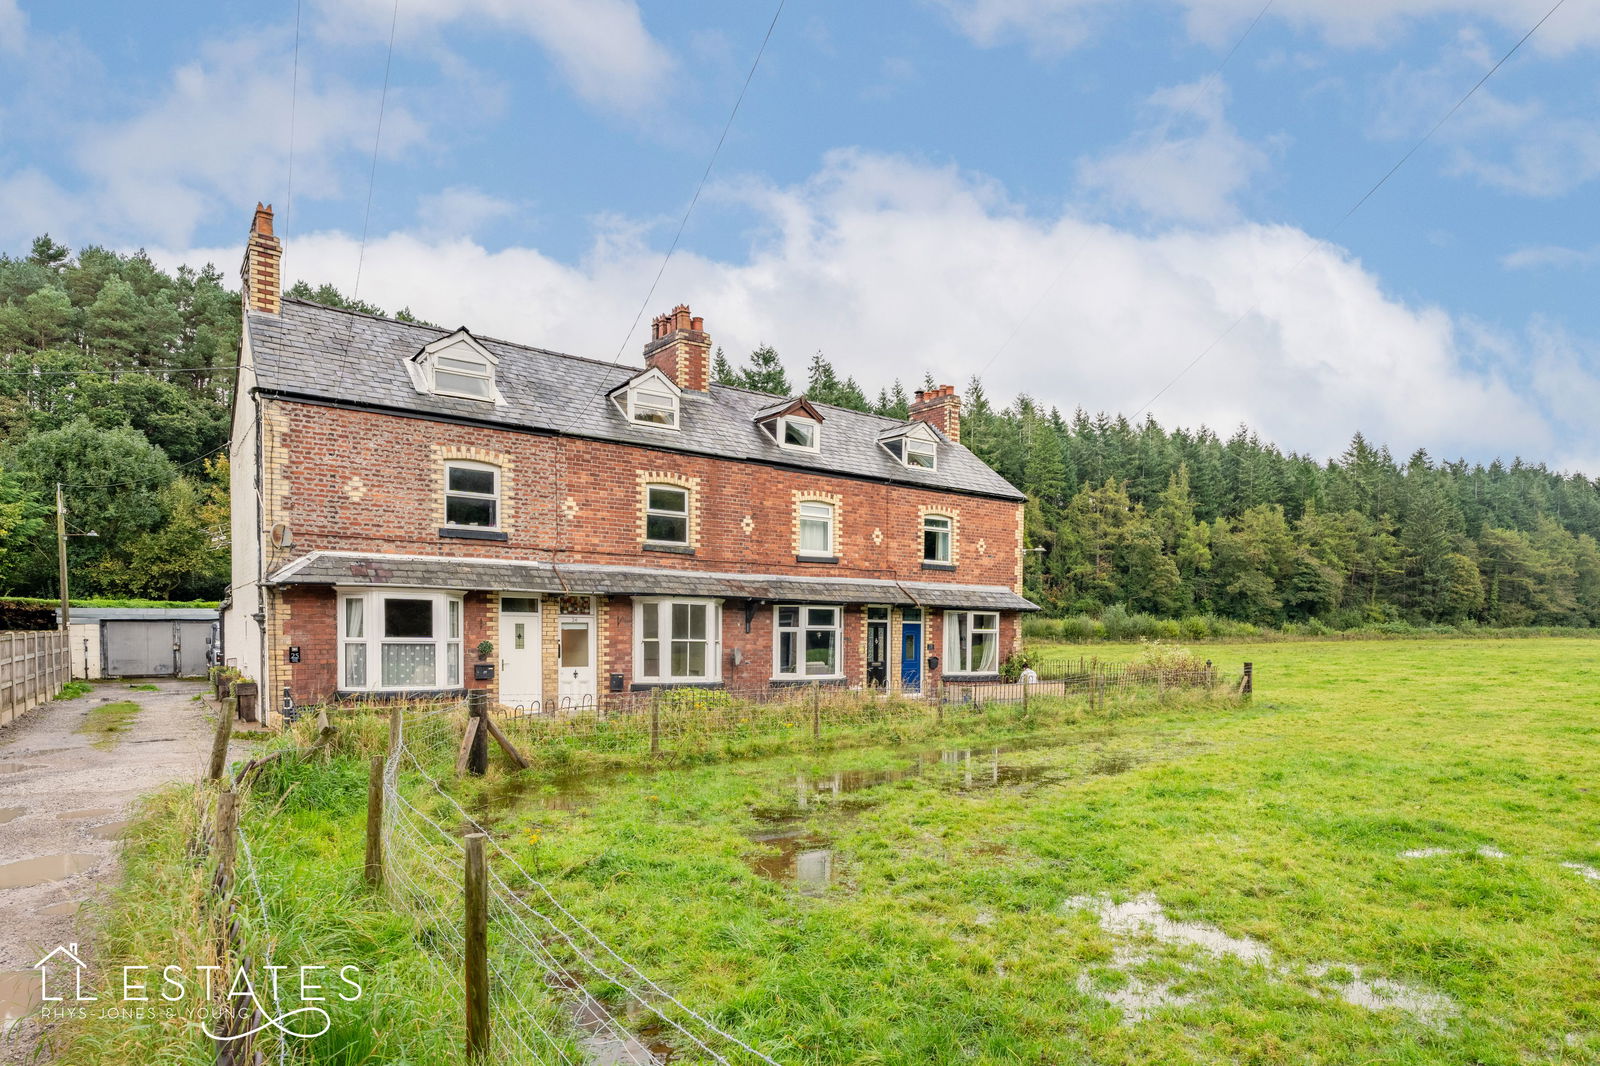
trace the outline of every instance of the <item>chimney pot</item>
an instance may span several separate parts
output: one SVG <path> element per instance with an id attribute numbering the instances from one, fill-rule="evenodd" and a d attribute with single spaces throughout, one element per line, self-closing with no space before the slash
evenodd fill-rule
<path id="1" fill-rule="evenodd" d="M 916 391 L 916 399 L 911 405 L 909 413 L 912 420 L 921 421 L 938 429 L 950 440 L 960 443 L 960 399 L 952 385 L 941 385 L 930 389 Z"/>
<path id="2" fill-rule="evenodd" d="M 279 313 L 281 306 L 281 266 L 282 248 L 280 239 L 273 235 L 273 213 L 271 205 L 264 205 L 258 201 L 247 241 L 241 272 L 243 305 L 246 310 L 272 314 Z"/>
<path id="3" fill-rule="evenodd" d="M 678 304 L 671 313 L 658 316 L 653 320 L 652 339 L 645 347 L 645 361 L 648 366 L 658 369 L 684 390 L 704 393 L 710 389 L 710 338 L 704 334 L 703 318 L 693 316 L 688 304 Z"/>

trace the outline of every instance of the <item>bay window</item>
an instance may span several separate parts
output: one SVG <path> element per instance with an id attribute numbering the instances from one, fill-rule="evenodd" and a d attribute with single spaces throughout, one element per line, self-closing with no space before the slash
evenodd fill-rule
<path id="1" fill-rule="evenodd" d="M 377 589 L 342 592 L 339 599 L 340 688 L 345 690 L 394 692 L 459 686 L 462 682 L 463 607 L 460 595 L 422 590 Z"/>
<path id="2" fill-rule="evenodd" d="M 640 598 L 635 600 L 635 624 L 634 673 L 636 681 L 651 683 L 682 683 L 720 681 L 721 644 L 720 602 L 712 600 Z"/>
<path id="3" fill-rule="evenodd" d="M 946 612 L 945 648 L 947 664 L 944 671 L 948 674 L 983 674 L 996 673 L 999 668 L 999 614 L 992 612 L 952 612 Z"/>
<path id="4" fill-rule="evenodd" d="M 832 606 L 780 605 L 774 609 L 774 677 L 782 679 L 810 679 L 842 677 L 840 652 L 841 608 Z"/>

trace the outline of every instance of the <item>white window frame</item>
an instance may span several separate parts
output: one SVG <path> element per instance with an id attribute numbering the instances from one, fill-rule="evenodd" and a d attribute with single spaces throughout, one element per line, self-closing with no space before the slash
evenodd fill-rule
<path id="1" fill-rule="evenodd" d="M 434 590 L 385 588 L 337 589 L 338 654 L 336 667 L 340 691 L 387 693 L 463 688 L 465 615 L 463 594 Z M 434 647 L 434 678 L 431 684 L 383 685 L 382 680 L 382 655 L 384 645 L 430 645 Z M 382 633 L 384 600 L 425 600 L 431 603 L 433 636 L 428 638 L 389 638 Z M 361 685 L 348 684 L 347 664 L 352 647 L 363 647 L 365 683 Z M 346 604 L 360 602 L 361 634 L 350 634 L 351 609 Z"/>
<path id="2" fill-rule="evenodd" d="M 644 505 L 645 511 L 645 532 L 644 543 L 651 545 L 679 547 L 687 547 L 691 545 L 691 511 L 693 506 L 692 493 L 688 487 L 668 482 L 650 482 L 645 485 Z M 650 537 L 649 532 L 649 521 L 652 514 L 675 518 L 682 518 L 684 525 L 684 534 L 682 540 L 666 540 Z M 658 489 L 683 493 L 684 505 L 681 512 L 654 507 L 651 503 L 651 492 Z"/>
<path id="3" fill-rule="evenodd" d="M 937 471 L 937 443 L 923 440 L 913 437 L 904 438 L 902 462 L 907 468 Z M 926 465 L 912 461 L 913 453 L 925 456 L 928 461 Z"/>
<path id="4" fill-rule="evenodd" d="M 837 558 L 837 505 L 826 501 L 816 500 L 802 500 L 797 503 L 795 515 L 796 527 L 796 547 L 798 555 L 819 558 Z M 805 548 L 803 535 L 804 525 L 807 521 L 815 522 L 824 520 L 824 516 L 817 514 L 806 514 L 806 508 L 826 509 L 827 543 L 825 549 Z"/>
<path id="5" fill-rule="evenodd" d="M 493 464 L 464 460 L 445 460 L 443 482 L 445 501 L 444 513 L 445 519 L 444 523 L 448 528 L 496 531 L 502 529 L 502 473 L 499 467 Z M 490 500 L 494 507 L 494 522 L 489 525 L 477 525 L 452 522 L 449 518 L 449 501 L 452 496 L 480 500 Z M 450 473 L 453 468 L 465 469 L 491 473 L 494 478 L 494 492 L 486 494 L 452 489 L 450 485 Z"/>
<path id="6" fill-rule="evenodd" d="M 953 566 L 954 550 L 955 521 L 953 516 L 939 513 L 928 513 L 922 517 L 922 562 Z M 943 535 L 944 553 L 943 557 L 928 555 L 927 544 L 930 522 L 943 522 Z"/>
<path id="7" fill-rule="evenodd" d="M 633 640 L 633 675 L 635 683 L 652 684 L 699 684 L 720 683 L 722 679 L 721 601 L 716 599 L 672 597 L 641 597 L 634 599 Z M 671 670 L 673 643 L 694 642 L 691 637 L 678 637 L 672 630 L 673 606 L 703 607 L 706 611 L 705 661 L 706 671 L 704 676 L 673 674 Z M 657 623 L 657 635 L 653 640 L 659 644 L 658 655 L 659 673 L 652 675 L 645 673 L 646 612 L 654 612 Z"/>
<path id="8" fill-rule="evenodd" d="M 1000 613 L 996 611 L 945 611 L 944 671 L 945 675 L 986 675 L 998 673 L 1000 666 Z M 975 633 L 989 633 L 993 635 L 992 663 L 974 665 L 972 661 L 972 645 L 971 636 Z M 978 619 L 993 619 L 992 625 L 979 626 Z"/>
<path id="9" fill-rule="evenodd" d="M 819 452 L 822 427 L 821 423 L 813 419 L 800 416 L 781 416 L 776 419 L 775 440 L 780 447 L 788 450 L 815 453 Z M 809 428 L 811 441 L 809 445 L 787 441 L 787 429 L 792 424 Z"/>
<path id="10" fill-rule="evenodd" d="M 651 383 L 641 383 L 626 389 L 624 409 L 630 423 L 656 429 L 677 431 L 679 427 L 680 417 L 680 398 L 666 387 L 651 387 Z M 639 416 L 645 409 L 670 412 L 670 422 L 661 422 L 643 419 Z M 648 403 L 640 404 L 641 396 L 651 397 Z"/>
<path id="11" fill-rule="evenodd" d="M 772 676 L 774 680 L 837 680 L 844 678 L 843 627 L 843 609 L 839 605 L 787 603 L 773 606 Z M 805 655 L 807 634 L 812 632 L 831 632 L 833 636 L 833 671 L 828 673 L 812 673 Z M 795 660 L 798 671 L 782 672 L 782 641 L 785 634 L 793 634 L 795 641 Z M 830 611 L 833 619 L 832 625 L 812 625 L 812 612 Z M 796 612 L 795 625 L 782 625 L 782 613 L 788 609 Z"/>

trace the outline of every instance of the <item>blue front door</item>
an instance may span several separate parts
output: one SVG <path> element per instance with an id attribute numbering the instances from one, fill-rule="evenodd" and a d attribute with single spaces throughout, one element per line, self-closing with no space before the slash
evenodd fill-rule
<path id="1" fill-rule="evenodd" d="M 922 622 L 906 622 L 902 623 L 902 650 L 901 654 L 902 688 L 912 691 L 920 691 L 922 672 Z"/>

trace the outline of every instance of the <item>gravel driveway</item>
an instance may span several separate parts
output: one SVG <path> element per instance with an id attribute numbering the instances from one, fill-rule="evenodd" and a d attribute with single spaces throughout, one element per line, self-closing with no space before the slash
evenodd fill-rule
<path id="1" fill-rule="evenodd" d="M 201 682 L 161 680 L 154 691 L 136 689 L 126 682 L 98 683 L 90 695 L 41 707 L 0 731 L 0 1026 L 7 1030 L 0 1044 L 0 1064 L 30 1061 L 37 1032 L 33 1022 L 10 1023 L 31 1008 L 39 994 L 38 975 L 30 967 L 57 944 L 87 943 L 89 931 L 81 928 L 77 909 L 101 887 L 114 884 L 120 872 L 116 842 L 137 798 L 167 783 L 201 778 L 214 729 L 206 719 L 208 705 L 195 698 L 207 688 Z M 127 721 L 125 731 L 112 734 L 80 733 L 94 707 L 122 700 L 138 703 L 140 710 Z"/>

